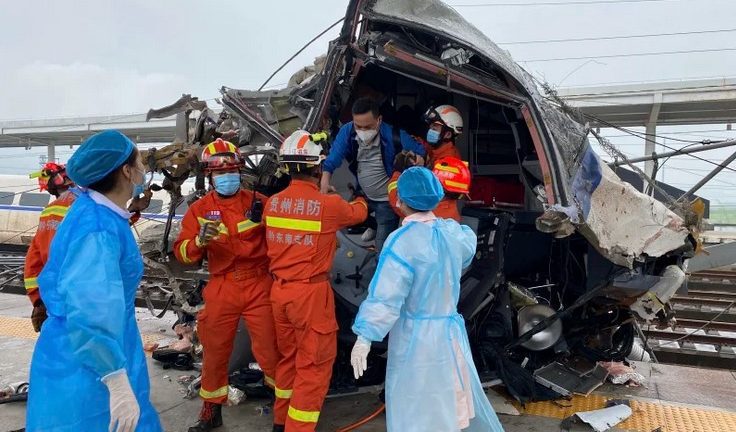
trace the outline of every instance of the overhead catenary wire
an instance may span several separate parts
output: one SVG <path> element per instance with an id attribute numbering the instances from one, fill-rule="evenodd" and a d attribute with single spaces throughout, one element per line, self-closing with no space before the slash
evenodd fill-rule
<path id="1" fill-rule="evenodd" d="M 465 7 L 469 8 L 476 7 L 514 7 L 537 6 L 553 6 L 576 5 L 612 4 L 643 3 L 655 3 L 681 1 L 683 0 L 584 0 L 580 1 L 561 1 L 539 2 L 520 2 L 510 3 L 506 2 L 500 3 L 459 4 L 449 4 L 453 7 Z"/>
<path id="2" fill-rule="evenodd" d="M 308 47 L 317 40 L 333 28 L 339 24 L 344 21 L 344 17 L 342 17 L 317 35 L 308 42 L 294 54 L 288 59 L 267 78 L 265 82 L 259 87 L 258 91 L 261 91 L 270 81 L 273 77 L 277 74 Z"/>
<path id="3" fill-rule="evenodd" d="M 644 136 L 638 135 L 637 133 L 615 125 L 589 114 L 583 114 L 585 117 L 611 128 L 613 128 L 623 132 L 626 132 L 643 139 L 648 142 L 654 143 L 660 145 L 669 150 L 674 151 L 680 151 L 683 149 L 677 149 L 669 146 L 663 143 L 657 141 L 650 138 L 644 134 Z M 687 153 L 689 154 L 683 154 L 699 160 L 700 160 L 717 167 L 723 166 L 720 164 L 693 154 Z M 730 171 L 736 172 L 736 169 L 726 166 L 724 168 Z M 691 143 L 693 141 L 685 141 Z"/>
<path id="4" fill-rule="evenodd" d="M 530 63 L 577 60 L 602 59 L 636 57 L 657 56 L 667 55 L 688 54 L 722 52 L 731 52 L 736 51 L 736 47 L 729 47 L 725 48 L 698 49 L 688 50 L 662 51 L 635 53 L 607 54 L 603 54 L 591 56 L 560 57 L 556 58 L 528 59 L 518 61 L 522 63 Z"/>
<path id="5" fill-rule="evenodd" d="M 705 30 L 678 32 L 657 33 L 626 35 L 588 37 L 576 38 L 550 39 L 529 40 L 519 41 L 498 42 L 497 45 L 515 45 L 538 44 L 562 43 L 596 41 L 618 40 L 673 36 L 692 35 L 710 34 L 732 32 L 736 32 L 736 28 L 731 28 L 727 29 L 723 29 Z"/>

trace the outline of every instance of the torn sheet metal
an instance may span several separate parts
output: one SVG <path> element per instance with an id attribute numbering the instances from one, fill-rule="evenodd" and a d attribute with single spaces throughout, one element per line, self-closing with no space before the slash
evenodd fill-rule
<path id="1" fill-rule="evenodd" d="M 371 5 L 370 1 L 365 9 L 373 16 L 389 21 L 409 23 L 433 30 L 440 29 L 443 35 L 473 49 L 493 62 L 506 71 L 529 91 L 536 91 L 536 86 L 513 60 L 510 54 L 491 41 L 488 37 L 462 17 L 456 10 L 439 0 L 375 0 Z"/>
<path id="2" fill-rule="evenodd" d="M 631 310 L 635 312 L 642 318 L 649 321 L 655 318 L 658 312 L 665 308 L 665 304 L 669 302 L 686 280 L 686 273 L 676 265 L 670 265 L 664 270 L 656 284 L 648 291 L 643 295 L 631 306 Z"/>
<path id="3" fill-rule="evenodd" d="M 633 413 L 632 409 L 629 406 L 621 404 L 606 408 L 597 410 L 576 413 L 574 416 L 578 418 L 585 423 L 589 425 L 597 432 L 603 432 L 608 430 L 630 417 Z"/>
<path id="4" fill-rule="evenodd" d="M 653 198 L 638 191 L 631 185 L 622 181 L 595 153 L 592 149 L 587 148 L 582 163 L 574 177 L 572 183 L 575 205 L 567 208 L 557 207 L 553 209 L 567 214 L 574 223 L 578 224 L 578 229 L 604 256 L 614 263 L 631 269 L 634 259 L 640 256 L 659 257 L 684 245 L 689 233 L 682 218 L 670 210 L 662 203 Z"/>

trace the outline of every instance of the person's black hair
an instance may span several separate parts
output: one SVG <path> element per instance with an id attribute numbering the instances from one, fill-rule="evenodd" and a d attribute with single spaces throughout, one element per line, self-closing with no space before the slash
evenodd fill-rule
<path id="1" fill-rule="evenodd" d="M 116 187 L 120 171 L 126 165 L 133 167 L 135 167 L 137 158 L 139 153 L 138 149 L 134 148 L 133 151 L 126 161 L 117 168 L 95 183 L 88 186 L 91 189 L 103 194 L 110 192 Z"/>
<path id="2" fill-rule="evenodd" d="M 321 172 L 321 166 L 317 165 L 311 166 L 303 164 L 293 163 L 290 162 L 285 164 L 287 167 L 289 174 L 292 179 L 301 179 L 318 178 Z"/>
<path id="3" fill-rule="evenodd" d="M 377 102 L 373 99 L 369 97 L 361 97 L 354 102 L 352 106 L 352 114 L 356 115 L 365 114 L 371 112 L 377 118 L 380 114 L 380 108 Z"/>

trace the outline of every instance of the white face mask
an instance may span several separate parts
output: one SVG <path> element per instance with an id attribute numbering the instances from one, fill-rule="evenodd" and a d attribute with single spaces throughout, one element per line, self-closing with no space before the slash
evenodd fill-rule
<path id="1" fill-rule="evenodd" d="M 373 142 L 378 133 L 378 130 L 372 129 L 370 130 L 356 130 L 356 134 L 358 138 L 362 144 L 369 144 Z"/>

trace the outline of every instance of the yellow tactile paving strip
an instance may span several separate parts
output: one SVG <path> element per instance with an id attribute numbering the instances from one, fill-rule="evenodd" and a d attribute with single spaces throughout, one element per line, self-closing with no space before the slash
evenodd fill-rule
<path id="1" fill-rule="evenodd" d="M 34 340 L 38 338 L 38 334 L 33 329 L 31 321 L 29 318 L 21 318 L 0 316 L 0 336 L 2 336 Z M 144 345 L 149 342 L 157 342 L 167 337 L 166 335 L 158 334 L 142 334 L 142 340 Z"/>
<path id="2" fill-rule="evenodd" d="M 736 413 L 730 412 L 678 405 L 671 405 L 663 402 L 631 400 L 631 405 L 633 413 L 630 418 L 616 426 L 617 429 L 635 432 L 651 432 L 659 427 L 662 432 L 717 432 L 736 431 Z M 612 399 L 600 395 L 594 394 L 587 397 L 575 396 L 570 400 L 530 403 L 524 408 L 517 406 L 522 413 L 530 415 L 563 419 L 568 417 L 577 412 L 594 410 L 604 408 L 607 400 Z"/>
<path id="3" fill-rule="evenodd" d="M 2 336 L 29 339 L 37 339 L 38 334 L 34 332 L 30 319 L 26 318 L 4 317 L 0 315 L 0 335 Z"/>

